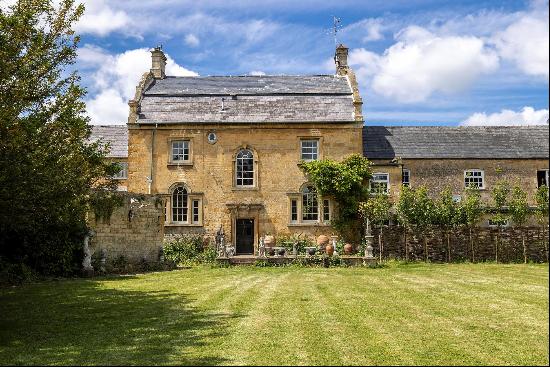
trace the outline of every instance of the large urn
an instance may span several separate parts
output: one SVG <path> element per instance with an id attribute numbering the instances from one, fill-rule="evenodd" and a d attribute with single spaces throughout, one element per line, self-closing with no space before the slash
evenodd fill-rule
<path id="1" fill-rule="evenodd" d="M 264 244 L 266 251 L 267 254 L 271 256 L 275 255 L 274 247 L 276 242 L 275 241 L 275 237 L 272 235 L 266 235 L 264 238 Z"/>
<path id="2" fill-rule="evenodd" d="M 327 246 L 328 244 L 329 246 L 330 239 L 328 236 L 324 235 L 320 235 L 317 239 L 317 245 L 320 251 L 325 251 Z"/>
<path id="3" fill-rule="evenodd" d="M 347 255 L 351 255 L 353 251 L 353 246 L 351 244 L 347 243 L 344 246 L 344 254 Z"/>

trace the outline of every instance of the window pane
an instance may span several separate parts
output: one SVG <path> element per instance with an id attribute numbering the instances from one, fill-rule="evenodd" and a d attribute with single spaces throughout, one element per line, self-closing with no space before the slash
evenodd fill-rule
<path id="1" fill-rule="evenodd" d="M 195 224 L 199 223 L 199 200 L 193 200 L 193 223 Z"/>
<path id="2" fill-rule="evenodd" d="M 302 220 L 307 221 L 317 221 L 319 217 L 318 214 L 319 210 L 318 205 L 318 200 L 317 193 L 314 187 L 308 185 L 304 190 L 302 196 Z"/>
<path id="3" fill-rule="evenodd" d="M 189 141 L 173 141 L 172 144 L 172 161 L 176 162 L 187 161 L 189 160 Z"/>
<path id="4" fill-rule="evenodd" d="M 410 171 L 408 170 L 403 170 L 402 177 L 402 182 L 403 186 L 409 186 L 410 182 Z"/>
<path id="5" fill-rule="evenodd" d="M 179 186 L 173 191 L 172 198 L 172 222 L 187 222 L 188 202 L 187 204 L 188 199 L 187 192 L 184 187 Z"/>
<path id="6" fill-rule="evenodd" d="M 388 193 L 389 185 L 389 174 L 385 173 L 374 173 L 370 181 L 370 189 L 371 193 L 376 194 L 386 194 Z"/>
<path id="7" fill-rule="evenodd" d="M 329 200 L 325 199 L 323 201 L 323 220 L 326 221 L 330 221 L 330 209 Z"/>
<path id="8" fill-rule="evenodd" d="M 298 220 L 298 216 L 297 201 L 295 200 L 291 200 L 291 221 L 293 221 L 293 222 Z"/>
<path id="9" fill-rule="evenodd" d="M 116 164 L 120 167 L 120 171 L 112 177 L 115 179 L 127 179 L 128 169 L 128 163 L 126 162 L 117 162 Z"/>
<path id="10" fill-rule="evenodd" d="M 247 149 L 243 149 L 237 154 L 236 161 L 236 186 L 254 186 L 254 168 L 253 153 Z"/>
<path id="11" fill-rule="evenodd" d="M 301 159 L 304 160 L 314 160 L 318 159 L 318 140 L 301 140 Z"/>
<path id="12" fill-rule="evenodd" d="M 465 187 L 469 187 L 482 188 L 484 187 L 483 182 L 483 172 L 479 170 L 467 170 L 469 171 L 465 171 Z"/>

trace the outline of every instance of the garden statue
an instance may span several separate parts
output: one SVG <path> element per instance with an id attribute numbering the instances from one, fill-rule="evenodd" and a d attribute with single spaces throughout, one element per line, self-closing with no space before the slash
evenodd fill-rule
<path id="1" fill-rule="evenodd" d="M 216 233 L 215 239 L 217 252 L 218 253 L 218 257 L 227 257 L 224 240 L 224 233 L 222 225 L 221 224 L 219 229 Z"/>
<path id="2" fill-rule="evenodd" d="M 104 249 L 102 249 L 100 253 L 100 270 L 102 273 L 106 272 L 106 265 L 107 251 Z"/>
<path id="3" fill-rule="evenodd" d="M 258 255 L 260 257 L 265 257 L 265 249 L 264 236 L 261 236 L 259 240 Z"/>
<path id="4" fill-rule="evenodd" d="M 93 237 L 95 233 L 93 230 L 89 230 L 86 234 L 84 238 L 83 248 L 84 254 L 84 258 L 82 263 L 83 269 L 83 274 L 86 276 L 92 276 L 94 272 L 93 265 L 92 267 L 91 262 L 92 254 L 89 245 L 89 241 L 91 237 Z"/>
<path id="5" fill-rule="evenodd" d="M 335 236 L 331 236 L 332 242 L 333 251 L 333 255 L 338 256 L 338 254 L 336 250 L 336 249 L 337 240 L 338 236 L 333 235 Z"/>
<path id="6" fill-rule="evenodd" d="M 365 245 L 366 243 L 365 252 L 365 258 L 369 259 L 373 259 L 374 258 L 373 253 L 373 249 L 372 245 L 373 239 L 374 236 L 371 233 L 370 224 L 368 218 L 366 221 L 366 230 L 364 238 L 365 238 Z"/>
<path id="7" fill-rule="evenodd" d="M 164 250 L 163 246 L 160 246 L 159 249 L 159 262 L 162 263 L 163 263 L 165 258 L 164 255 Z"/>

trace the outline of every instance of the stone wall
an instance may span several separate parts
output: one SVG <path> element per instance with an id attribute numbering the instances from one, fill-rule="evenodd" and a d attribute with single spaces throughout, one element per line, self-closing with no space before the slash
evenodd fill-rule
<path id="1" fill-rule="evenodd" d="M 112 261 L 122 255 L 129 262 L 139 262 L 144 259 L 149 262 L 157 261 L 159 254 L 159 249 L 162 245 L 164 237 L 164 219 L 162 198 L 152 195 L 140 195 L 121 193 L 123 200 L 122 206 L 115 208 L 110 218 L 96 218 L 93 212 L 89 213 L 88 221 L 89 225 L 95 232 L 90 242 L 91 251 L 98 256 L 102 250 L 106 250 L 108 260 Z"/>
<path id="2" fill-rule="evenodd" d="M 413 187 L 426 186 L 432 195 L 436 195 L 447 187 L 451 188 L 454 194 L 463 195 L 464 189 L 464 171 L 471 169 L 480 169 L 484 171 L 485 189 L 481 190 L 482 199 L 489 203 L 491 199 L 491 190 L 499 179 L 507 181 L 512 185 L 519 185 L 527 192 L 530 203 L 534 205 L 534 195 L 537 189 L 537 170 L 549 169 L 549 161 L 545 159 L 402 159 L 401 164 L 392 164 L 387 160 L 376 160 L 372 162 L 376 164 L 373 168 L 373 172 L 385 172 L 390 174 L 390 195 L 396 200 L 400 191 L 402 169 L 408 169 L 410 173 L 410 185 Z"/>
<path id="3" fill-rule="evenodd" d="M 548 228 L 538 227 L 516 227 L 494 228 L 483 228 L 477 227 L 472 230 L 472 237 L 473 249 L 470 242 L 470 232 L 468 228 L 459 228 L 448 231 L 442 228 L 434 227 L 426 232 L 426 245 L 424 241 L 424 235 L 418 231 L 407 229 L 399 226 L 383 227 L 381 234 L 382 250 L 382 258 L 386 259 L 391 258 L 415 260 L 428 260 L 433 262 L 482 261 L 517 262 L 524 262 L 526 256 L 527 261 L 538 262 L 548 262 Z M 380 257 L 379 227 L 373 230 L 374 240 L 373 249 L 376 257 Z M 524 235 L 526 244 L 525 253 L 522 241 L 522 234 Z M 408 247 L 404 247 L 406 242 Z"/>

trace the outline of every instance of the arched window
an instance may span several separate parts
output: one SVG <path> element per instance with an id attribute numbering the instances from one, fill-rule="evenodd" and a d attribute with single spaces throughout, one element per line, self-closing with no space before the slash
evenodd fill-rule
<path id="1" fill-rule="evenodd" d="M 172 200 L 171 204 L 172 210 L 172 222 L 188 222 L 188 194 L 186 189 L 182 186 L 177 186 L 173 191 L 172 196 Z"/>
<path id="2" fill-rule="evenodd" d="M 247 149 L 242 149 L 237 153 L 236 160 L 236 186 L 254 186 L 254 165 L 253 154 L 251 150 Z"/>
<path id="3" fill-rule="evenodd" d="M 302 221 L 317 221 L 319 217 L 319 213 L 318 198 L 317 192 L 314 186 L 305 186 L 302 192 Z"/>

